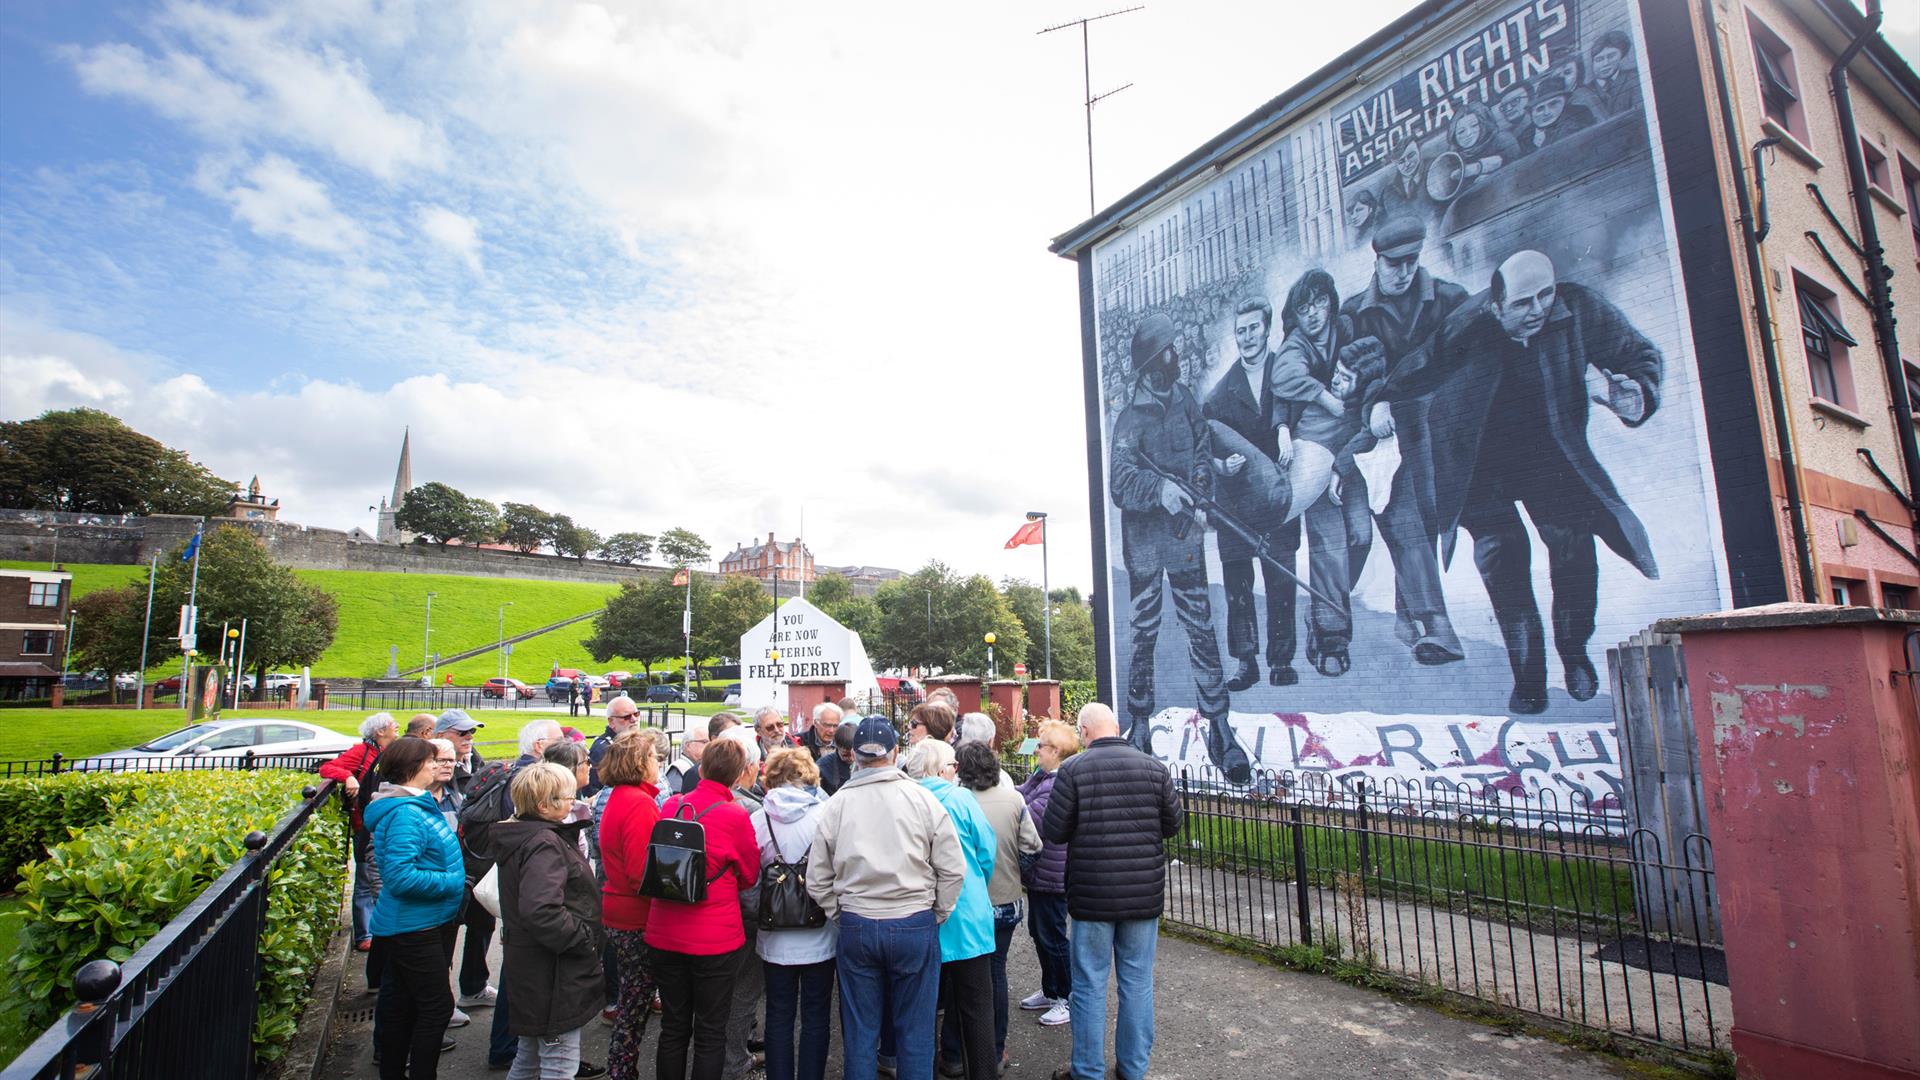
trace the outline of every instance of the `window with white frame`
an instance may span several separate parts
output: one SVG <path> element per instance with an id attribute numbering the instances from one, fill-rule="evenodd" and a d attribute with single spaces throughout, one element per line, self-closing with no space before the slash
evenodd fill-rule
<path id="1" fill-rule="evenodd" d="M 60 602 L 61 583 L 57 581 L 49 582 L 33 581 L 29 583 L 28 605 L 36 607 L 58 607 Z"/>

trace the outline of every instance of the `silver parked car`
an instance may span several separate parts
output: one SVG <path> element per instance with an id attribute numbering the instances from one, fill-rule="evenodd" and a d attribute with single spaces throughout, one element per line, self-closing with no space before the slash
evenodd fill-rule
<path id="1" fill-rule="evenodd" d="M 275 717 L 228 718 L 191 725 L 127 750 L 94 756 L 73 762 L 75 770 L 138 770 L 205 767 L 217 759 L 243 757 L 250 752 L 274 765 L 298 766 L 327 760 L 355 745 L 360 740 L 306 722 Z"/>

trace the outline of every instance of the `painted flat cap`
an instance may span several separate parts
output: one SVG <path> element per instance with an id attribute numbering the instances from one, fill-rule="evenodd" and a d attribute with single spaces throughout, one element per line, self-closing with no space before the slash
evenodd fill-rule
<path id="1" fill-rule="evenodd" d="M 1390 258 L 1402 258 L 1420 252 L 1428 231 L 1425 224 L 1419 217 L 1405 215 L 1385 221 L 1373 236 L 1372 245 L 1377 254 Z"/>

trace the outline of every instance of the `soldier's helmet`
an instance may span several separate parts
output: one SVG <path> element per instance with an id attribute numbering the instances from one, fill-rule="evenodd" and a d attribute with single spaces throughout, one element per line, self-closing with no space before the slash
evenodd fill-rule
<path id="1" fill-rule="evenodd" d="M 1131 369 L 1136 382 L 1151 377 L 1157 390 L 1163 393 L 1179 378 L 1178 358 L 1168 349 L 1175 343 L 1177 332 L 1172 320 L 1163 313 L 1154 313 L 1143 320 L 1134 328 L 1131 346 Z"/>

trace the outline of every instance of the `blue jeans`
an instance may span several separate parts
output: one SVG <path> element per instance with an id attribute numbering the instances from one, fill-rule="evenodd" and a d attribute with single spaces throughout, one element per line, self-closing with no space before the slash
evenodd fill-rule
<path id="1" fill-rule="evenodd" d="M 352 930 L 356 944 L 370 938 L 370 920 L 377 898 L 377 889 L 370 879 L 368 861 L 372 853 L 371 836 L 363 829 L 355 829 L 353 842 L 354 868 L 351 902 Z"/>
<path id="2" fill-rule="evenodd" d="M 503 955 L 502 970 L 496 992 L 490 1031 L 488 1058 L 489 1065 L 502 1065 L 515 1060 L 520 1039 L 509 1032 L 509 1018 Z"/>
<path id="3" fill-rule="evenodd" d="M 1072 975 L 1069 952 L 1069 919 L 1065 894 L 1030 892 L 1028 897 L 1030 913 L 1030 932 L 1034 942 L 1041 973 L 1041 993 L 1051 999 L 1066 999 L 1070 996 Z"/>
<path id="4" fill-rule="evenodd" d="M 1116 922 L 1075 920 L 1072 925 L 1072 1069 L 1074 1080 L 1103 1080 L 1106 1074 L 1104 1048 L 1108 977 L 1117 967 L 1118 1007 L 1115 1040 L 1116 1071 L 1121 1080 L 1140 1080 L 1146 1076 L 1153 1039 L 1153 965 L 1157 945 L 1158 919 L 1145 919 Z"/>
<path id="5" fill-rule="evenodd" d="M 769 962 L 764 965 L 766 1014 L 764 1030 L 765 1066 L 768 1080 L 824 1080 L 830 1041 L 835 963 L 832 959 L 809 965 L 782 965 Z M 797 1056 L 795 1051 L 794 1028 L 796 1010 L 799 1016 L 799 1039 Z"/>
<path id="6" fill-rule="evenodd" d="M 869 919 L 843 910 L 840 915 L 838 969 L 846 1080 L 875 1080 L 883 1002 L 890 1002 L 898 1062 L 898 1080 L 933 1080 L 934 1020 L 941 963 L 937 923 L 931 910 L 898 919 L 884 920 Z"/>

